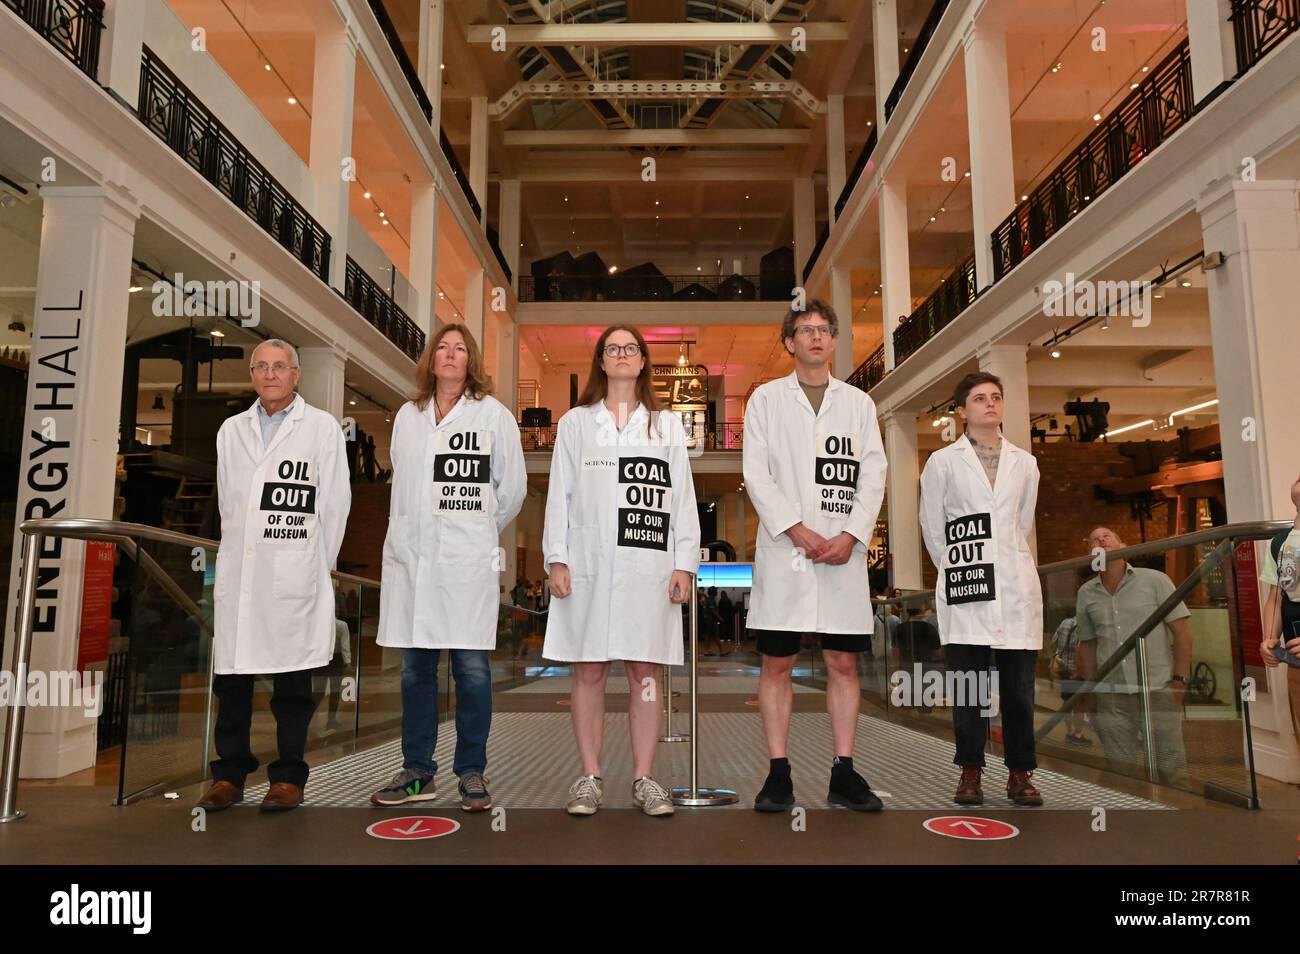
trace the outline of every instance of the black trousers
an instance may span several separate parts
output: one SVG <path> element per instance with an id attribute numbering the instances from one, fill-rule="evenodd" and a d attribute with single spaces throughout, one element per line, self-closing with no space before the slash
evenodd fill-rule
<path id="1" fill-rule="evenodd" d="M 309 725 L 318 701 L 312 690 L 313 669 L 272 674 L 273 690 L 270 707 L 276 722 L 278 758 L 267 767 L 270 784 L 284 782 L 304 787 L 308 777 L 308 766 L 304 757 Z M 210 763 L 213 781 L 229 781 L 242 789 L 246 778 L 258 768 L 259 763 L 251 748 L 252 702 L 255 676 L 251 674 L 215 674 L 212 688 L 219 701 L 214 740 L 218 757 Z"/>
<path id="2" fill-rule="evenodd" d="M 1031 771 L 1036 767 L 1033 714 L 1034 710 L 1035 670 L 1039 653 L 1035 650 L 995 649 L 989 646 L 948 643 L 944 648 L 946 668 L 949 673 L 975 673 L 975 680 L 967 679 L 967 684 L 983 684 L 992 662 L 997 665 L 999 706 L 1002 722 L 1005 763 L 1009 770 Z M 963 698 L 959 691 L 953 714 L 956 749 L 954 764 L 963 767 L 985 767 L 984 751 L 989 733 L 989 718 L 980 714 L 983 706 L 977 699 Z"/>

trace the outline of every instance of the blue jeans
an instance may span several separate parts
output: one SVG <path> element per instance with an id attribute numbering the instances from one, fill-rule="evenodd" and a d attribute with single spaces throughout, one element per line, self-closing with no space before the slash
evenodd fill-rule
<path id="1" fill-rule="evenodd" d="M 439 649 L 410 648 L 402 650 L 402 751 L 404 768 L 429 775 L 436 774 L 437 764 L 433 757 L 438 735 L 438 678 Z M 453 771 L 458 777 L 469 772 L 484 772 L 486 767 L 486 749 L 492 714 L 492 684 L 488 650 L 449 649 L 450 664 L 456 687 L 456 743 Z"/>

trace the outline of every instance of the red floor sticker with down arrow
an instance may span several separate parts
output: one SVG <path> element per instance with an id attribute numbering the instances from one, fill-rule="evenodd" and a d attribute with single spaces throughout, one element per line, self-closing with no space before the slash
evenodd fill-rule
<path id="1" fill-rule="evenodd" d="M 461 827 L 459 822 L 451 819 L 433 816 L 406 816 L 386 819 L 372 824 L 365 829 L 368 835 L 385 840 L 410 841 L 441 837 L 455 832 Z"/>
<path id="2" fill-rule="evenodd" d="M 1019 833 L 1019 829 L 1013 825 L 994 819 L 970 816 L 942 816 L 928 819 L 923 824 L 924 828 L 933 833 L 950 837 L 971 840 L 1003 840 L 1016 837 Z"/>

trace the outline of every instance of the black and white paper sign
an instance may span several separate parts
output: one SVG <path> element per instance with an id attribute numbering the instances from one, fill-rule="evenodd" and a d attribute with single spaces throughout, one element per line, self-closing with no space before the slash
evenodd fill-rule
<path id="1" fill-rule="evenodd" d="M 672 500 L 672 482 L 667 460 L 655 457 L 619 457 L 618 466 L 619 508 L 618 517 L 618 546 L 667 551 Z"/>
<path id="2" fill-rule="evenodd" d="M 296 544 L 309 540 L 314 532 L 316 523 L 316 487 L 312 481 L 313 461 L 285 459 L 278 462 L 275 468 L 276 480 L 263 482 L 260 502 L 261 522 L 260 541 L 274 545 Z"/>
<path id="3" fill-rule="evenodd" d="M 436 516 L 476 516 L 489 515 L 495 512 L 491 486 L 491 455 L 490 432 L 486 430 L 462 430 L 458 431 L 438 431 L 436 438 L 433 485 L 433 509 Z"/>
<path id="4" fill-rule="evenodd" d="M 815 462 L 815 479 L 817 487 L 819 512 L 826 515 L 846 518 L 852 510 L 853 500 L 857 485 L 860 465 L 856 457 L 852 435 L 830 435 L 821 439 L 820 453 Z"/>
<path id="5" fill-rule="evenodd" d="M 995 557 L 990 513 L 984 512 L 959 517 L 945 523 L 946 566 L 944 571 L 946 602 L 950 605 L 992 601 L 996 599 L 994 562 Z"/>

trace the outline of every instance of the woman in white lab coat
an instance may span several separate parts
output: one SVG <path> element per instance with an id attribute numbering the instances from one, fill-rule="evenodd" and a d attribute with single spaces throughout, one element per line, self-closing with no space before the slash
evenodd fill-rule
<path id="1" fill-rule="evenodd" d="M 954 799 L 958 804 L 983 804 L 981 774 L 994 697 L 1001 711 L 1006 764 L 1009 771 L 1007 796 L 1018 805 L 1042 805 L 1042 798 L 1029 777 L 1036 766 L 1033 722 L 1035 669 L 1043 638 L 1041 588 L 1031 546 L 1039 476 L 1036 460 L 1030 452 L 1013 445 L 1000 434 L 1004 398 L 999 378 L 980 371 L 966 376 L 959 384 L 952 400 L 966 428 L 961 438 L 931 455 L 922 473 L 920 514 L 925 544 L 938 571 L 936 590 L 938 626 L 948 672 L 974 675 L 954 680 L 955 763 L 963 770 Z M 997 683 L 990 678 L 990 664 L 996 664 Z"/>
<path id="2" fill-rule="evenodd" d="M 496 646 L 501 560 L 498 534 L 518 515 L 526 490 L 526 476 L 518 428 L 513 413 L 492 396 L 479 348 L 465 325 L 445 324 L 428 342 L 417 369 L 418 396 L 398 410 L 390 443 L 393 472 L 389 522 L 384 547 L 378 644 L 402 651 L 402 769 L 371 798 L 373 804 L 392 805 L 433 799 L 438 721 L 437 669 L 440 650 L 447 650 L 456 687 L 456 747 L 453 767 L 462 808 L 470 812 L 489 809 L 492 801 L 484 775 L 492 707 L 489 653 Z"/>
<path id="3" fill-rule="evenodd" d="M 560 418 L 551 466 L 543 541 L 544 560 L 551 594 L 543 657 L 573 664 L 571 711 L 584 774 L 571 786 L 566 810 L 573 815 L 593 815 L 602 800 L 601 751 L 605 686 L 612 660 L 623 660 L 629 684 L 629 717 L 634 765 L 633 800 L 648 815 L 672 815 L 670 794 L 650 776 L 658 737 L 660 666 L 683 662 L 682 603 L 689 599 L 699 560 L 700 529 L 682 422 L 669 411 L 660 410 L 651 383 L 646 341 L 635 328 L 616 326 L 606 329 L 596 343 L 590 376 L 576 406 Z"/>

